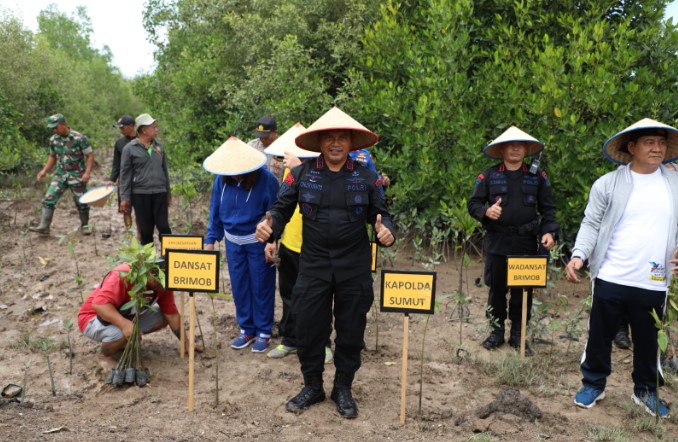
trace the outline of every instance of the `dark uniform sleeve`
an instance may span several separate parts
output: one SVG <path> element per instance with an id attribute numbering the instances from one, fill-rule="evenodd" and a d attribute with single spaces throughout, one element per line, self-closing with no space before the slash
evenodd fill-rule
<path id="1" fill-rule="evenodd" d="M 551 191 L 550 185 L 545 170 L 539 171 L 540 184 L 538 194 L 538 208 L 541 218 L 540 231 L 539 229 L 540 235 L 551 233 L 556 240 L 559 230 L 559 224 L 556 220 L 556 210 L 555 201 Z"/>
<path id="2" fill-rule="evenodd" d="M 124 146 L 120 139 L 115 142 L 113 160 L 111 173 L 109 179 L 112 183 L 117 181 L 120 175 L 120 169 L 122 150 Z"/>
<path id="3" fill-rule="evenodd" d="M 127 144 L 123 150 L 121 156 L 121 164 L 119 180 L 119 189 L 121 201 L 131 201 L 131 196 L 133 177 L 133 164 L 131 152 L 131 144 Z"/>
<path id="4" fill-rule="evenodd" d="M 468 211 L 471 216 L 479 221 L 484 223 L 488 221 L 488 220 L 485 216 L 487 209 L 486 205 L 489 199 L 489 188 L 487 182 L 487 171 L 485 171 L 478 175 L 475 182 L 473 192 L 467 204 Z"/>
<path id="5" fill-rule="evenodd" d="M 368 210 L 368 221 L 374 229 L 376 221 L 376 216 L 380 214 L 382 225 L 388 229 L 391 233 L 393 235 L 394 241 L 391 245 L 395 244 L 396 235 L 392 224 L 392 220 L 389 212 L 384 200 L 383 188 L 381 183 L 381 179 L 376 172 L 373 172 L 376 178 L 375 182 L 370 187 L 370 204 Z M 382 244 L 378 241 L 375 230 L 375 240 L 383 247 L 391 247 Z"/>
<path id="6" fill-rule="evenodd" d="M 272 222 L 272 227 L 273 233 L 269 239 L 269 243 L 280 238 L 285 226 L 289 221 L 293 215 L 298 202 L 299 184 L 299 178 L 307 166 L 304 164 L 291 170 L 284 179 L 280 188 L 277 198 L 270 211 Z"/>

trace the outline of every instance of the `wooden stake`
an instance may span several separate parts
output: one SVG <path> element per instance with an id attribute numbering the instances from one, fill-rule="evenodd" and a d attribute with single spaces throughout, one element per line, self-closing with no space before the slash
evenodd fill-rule
<path id="1" fill-rule="evenodd" d="M 400 419 L 400 424 L 402 427 L 405 423 L 406 399 L 407 370 L 408 354 L 409 316 L 406 312 L 404 316 L 403 331 L 402 365 L 401 380 L 401 396 Z"/>
<path id="2" fill-rule="evenodd" d="M 189 364 L 189 386 L 188 399 L 188 411 L 193 412 L 194 382 L 194 366 L 195 332 L 195 299 L 192 292 L 189 292 Z"/>
<path id="3" fill-rule="evenodd" d="M 520 356 L 521 360 L 525 360 L 525 348 L 526 336 L 527 314 L 527 305 L 528 303 L 527 290 L 523 288 L 522 293 L 522 312 L 521 325 Z"/>
<path id="4" fill-rule="evenodd" d="M 181 323 L 180 332 L 180 350 L 179 348 L 180 359 L 184 359 L 185 351 L 185 328 L 184 324 L 185 316 L 185 297 L 184 292 L 180 292 L 180 325 Z"/>

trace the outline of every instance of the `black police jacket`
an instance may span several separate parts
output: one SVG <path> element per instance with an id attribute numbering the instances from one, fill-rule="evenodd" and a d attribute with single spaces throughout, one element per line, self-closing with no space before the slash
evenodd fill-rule
<path id="1" fill-rule="evenodd" d="M 469 214 L 481 222 L 486 232 L 484 240 L 484 248 L 486 252 L 499 255 L 522 254 L 535 254 L 538 246 L 536 239 L 546 233 L 550 233 L 556 238 L 559 227 L 555 217 L 556 209 L 554 200 L 545 171 L 540 170 L 535 174 L 531 174 L 526 164 L 516 171 L 505 170 L 505 165 L 501 163 L 483 171 L 476 179 L 473 193 L 467 205 Z M 500 197 L 502 212 L 500 219 L 493 221 L 485 216 L 488 207 L 494 204 Z"/>
<path id="2" fill-rule="evenodd" d="M 301 273 L 323 280 L 341 282 L 355 277 L 370 278 L 371 251 L 366 224 L 374 226 L 377 214 L 381 214 L 382 223 L 395 236 L 390 215 L 385 204 L 378 174 L 349 158 L 339 172 L 332 172 L 326 167 L 323 157 L 312 159 L 291 170 L 283 181 L 278 197 L 271 210 L 273 239 L 280 238 L 285 225 L 292 216 L 298 203 L 303 221 L 302 249 L 299 264 Z"/>

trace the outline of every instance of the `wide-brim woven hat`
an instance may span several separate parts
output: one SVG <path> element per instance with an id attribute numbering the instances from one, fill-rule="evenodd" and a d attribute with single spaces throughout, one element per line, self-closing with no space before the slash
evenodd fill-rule
<path id="1" fill-rule="evenodd" d="M 295 141 L 297 146 L 310 151 L 316 152 L 320 152 L 319 134 L 324 131 L 335 130 L 350 130 L 352 133 L 352 145 L 351 150 L 357 150 L 369 147 L 373 145 L 379 140 L 379 136 L 366 128 L 361 124 L 337 107 L 333 107 L 310 126 L 308 127 L 306 131 L 298 136 Z"/>
<path id="2" fill-rule="evenodd" d="M 115 186 L 111 185 L 106 185 L 102 186 L 99 186 L 92 189 L 83 194 L 79 199 L 79 203 L 93 206 L 100 207 L 104 206 L 109 197 L 113 192 L 115 190 Z"/>
<path id="3" fill-rule="evenodd" d="M 538 153 L 542 151 L 545 145 L 535 138 L 521 130 L 515 126 L 511 126 L 498 137 L 489 144 L 483 148 L 483 154 L 491 158 L 498 159 L 503 159 L 502 147 L 504 143 L 513 142 L 522 142 L 526 144 L 527 148 L 526 156 L 530 156 Z"/>
<path id="4" fill-rule="evenodd" d="M 204 160 L 203 165 L 204 169 L 213 174 L 230 176 L 246 174 L 262 167 L 266 161 L 266 156 L 255 148 L 245 143 L 236 137 L 232 136 L 225 142 L 214 152 Z"/>
<path id="5" fill-rule="evenodd" d="M 627 144 L 634 131 L 649 129 L 662 129 L 666 130 L 667 136 L 667 149 L 663 163 L 675 161 L 678 157 L 678 129 L 648 118 L 644 118 L 611 137 L 603 144 L 603 154 L 605 158 L 618 164 L 626 164 L 632 161 L 632 156 L 627 150 Z"/>
<path id="6" fill-rule="evenodd" d="M 264 153 L 270 155 L 278 157 L 284 157 L 286 151 L 294 155 L 298 158 L 306 158 L 317 157 L 319 153 L 303 149 L 297 146 L 295 142 L 296 137 L 305 132 L 306 128 L 301 123 L 297 122 L 294 126 L 290 127 L 284 134 L 279 137 L 264 150 Z"/>

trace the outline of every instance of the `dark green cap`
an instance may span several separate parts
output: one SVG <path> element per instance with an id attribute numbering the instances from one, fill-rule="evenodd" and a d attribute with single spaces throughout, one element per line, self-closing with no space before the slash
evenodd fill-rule
<path id="1" fill-rule="evenodd" d="M 55 128 L 57 126 L 61 123 L 66 122 L 65 118 L 62 114 L 59 113 L 49 116 L 47 122 L 47 127 L 51 129 Z"/>

